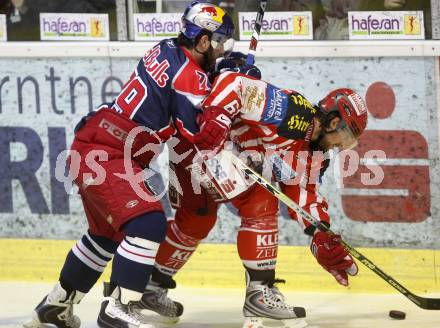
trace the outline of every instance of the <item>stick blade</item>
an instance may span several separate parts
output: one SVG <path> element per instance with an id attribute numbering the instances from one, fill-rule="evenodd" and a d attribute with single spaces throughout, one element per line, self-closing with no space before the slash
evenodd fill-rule
<path id="1" fill-rule="evenodd" d="M 412 294 L 406 294 L 405 296 L 418 306 L 423 309 L 428 310 L 440 310 L 440 299 L 438 298 L 427 298 L 415 295 L 411 293 Z"/>
<path id="2" fill-rule="evenodd" d="M 425 309 L 430 310 L 440 310 L 440 299 L 436 298 L 426 298 L 426 307 L 422 307 Z"/>

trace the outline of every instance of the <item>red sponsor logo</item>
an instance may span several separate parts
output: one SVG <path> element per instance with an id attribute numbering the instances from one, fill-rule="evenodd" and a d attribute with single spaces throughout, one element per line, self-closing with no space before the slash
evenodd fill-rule
<path id="1" fill-rule="evenodd" d="M 261 247 L 272 246 L 278 245 L 278 233 L 275 233 L 271 234 L 258 234 L 257 237 L 257 247 Z"/>
<path id="2" fill-rule="evenodd" d="M 127 132 L 121 129 L 117 126 L 104 119 L 102 119 L 99 124 L 99 128 L 100 127 L 104 129 L 110 134 L 114 137 L 122 141 L 125 141 L 126 137 L 127 139 L 128 134 Z"/>
<path id="3" fill-rule="evenodd" d="M 207 6 L 209 7 L 204 7 L 200 10 L 202 11 L 200 12 L 207 13 L 212 16 L 217 17 L 218 15 L 217 11 L 215 7 Z"/>
<path id="4" fill-rule="evenodd" d="M 344 177 L 342 181 L 344 186 L 342 198 L 342 204 L 344 212 L 350 219 L 358 221 L 389 222 L 420 222 L 425 220 L 430 216 L 431 202 L 430 184 L 429 149 L 427 141 L 423 135 L 417 131 L 403 130 L 367 130 L 362 136 L 357 149 L 361 165 L 354 175 Z M 381 120 L 390 118 L 396 108 L 396 98 L 393 88 L 385 82 L 379 81 L 370 85 L 365 96 L 368 113 L 376 119 Z M 378 150 L 385 154 L 386 158 L 379 161 L 373 159 L 372 150 Z M 365 183 L 379 175 L 383 175 L 378 183 Z M 383 174 L 377 174 L 379 169 Z"/>
<path id="5" fill-rule="evenodd" d="M 351 219 L 357 221 L 392 222 L 420 222 L 426 220 L 430 215 L 431 203 L 428 146 L 425 138 L 419 133 L 415 131 L 394 131 L 365 131 L 361 139 L 357 150 L 361 159 L 361 164 L 355 174 L 343 179 L 344 188 L 348 188 L 343 192 L 342 204 L 345 214 Z M 370 150 L 381 150 L 385 152 L 387 158 L 383 164 L 379 164 L 384 173 L 384 179 L 377 185 L 365 185 L 362 181 L 363 177 L 371 175 L 371 168 L 368 163 L 369 159 L 365 154 Z"/>

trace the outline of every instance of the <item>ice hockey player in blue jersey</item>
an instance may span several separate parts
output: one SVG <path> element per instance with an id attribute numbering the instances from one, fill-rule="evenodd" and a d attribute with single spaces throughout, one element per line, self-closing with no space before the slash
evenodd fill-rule
<path id="1" fill-rule="evenodd" d="M 223 56 L 234 29 L 231 19 L 221 8 L 211 4 L 193 2 L 185 11 L 182 18 L 182 30 L 177 38 L 164 40 L 148 51 L 139 62 L 131 76 L 116 99 L 111 104 L 103 104 L 94 112 L 81 120 L 76 129 L 71 151 L 80 157 L 70 156 L 70 172 L 79 189 L 89 227 L 87 232 L 73 247 L 67 256 L 58 281 L 52 290 L 35 309 L 32 320 L 23 326 L 29 328 L 50 324 L 63 328 L 79 328 L 80 320 L 73 312 L 73 305 L 78 303 L 97 281 L 109 261 L 113 258 L 109 289 L 101 307 L 97 322 L 99 327 L 126 328 L 153 327 L 140 318 L 134 309 L 144 292 L 153 268 L 158 247 L 165 237 L 167 221 L 159 201 L 144 182 L 125 178 L 120 174 L 126 170 L 127 161 L 136 175 L 148 166 L 154 154 L 148 151 L 136 154 L 146 144 L 160 145 L 178 131 L 203 150 L 217 149 L 227 136 L 227 127 L 217 123 L 215 115 L 199 129 L 196 118 L 200 111 L 199 105 L 210 90 L 207 72 L 213 67 L 217 58 Z M 105 171 L 104 179 L 98 183 L 98 169 Z M 130 142 L 131 154 L 127 157 L 123 149 Z M 140 132 L 131 137 L 132 131 L 140 128 Z M 76 166 L 77 174 L 71 173 Z M 79 162 L 75 163 L 75 158 L 81 158 Z"/>

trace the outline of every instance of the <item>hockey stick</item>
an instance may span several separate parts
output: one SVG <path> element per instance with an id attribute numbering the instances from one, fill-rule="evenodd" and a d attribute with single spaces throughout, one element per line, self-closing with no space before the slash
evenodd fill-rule
<path id="1" fill-rule="evenodd" d="M 276 188 L 233 154 L 227 150 L 225 153 L 237 167 L 241 169 L 246 174 L 271 193 L 283 203 L 293 210 L 314 226 L 321 231 L 334 234 L 331 230 L 324 225 L 301 207 L 288 196 Z M 403 286 L 397 281 L 379 268 L 366 257 L 360 253 L 351 246 L 342 240 L 341 243 L 351 255 L 367 267 L 419 307 L 428 310 L 440 310 L 440 299 L 432 298 L 427 298 L 416 295 Z"/>
<path id="2" fill-rule="evenodd" d="M 248 65 L 253 65 L 255 61 L 255 57 L 257 44 L 261 29 L 261 26 L 266 8 L 267 4 L 267 0 L 261 0 L 260 2 L 260 6 L 256 17 L 254 30 L 252 34 L 248 53 L 246 63 Z"/>

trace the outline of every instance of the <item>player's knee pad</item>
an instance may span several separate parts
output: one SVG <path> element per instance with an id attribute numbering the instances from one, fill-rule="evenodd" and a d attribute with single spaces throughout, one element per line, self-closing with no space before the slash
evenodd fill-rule
<path id="1" fill-rule="evenodd" d="M 162 273 L 169 275 L 174 275 L 189 259 L 196 249 L 201 240 L 187 235 L 181 231 L 179 227 L 173 219 L 168 224 L 166 240 L 161 244 L 156 259 L 156 268 Z"/>
<path id="2" fill-rule="evenodd" d="M 162 242 L 165 238 L 167 226 L 167 220 L 163 212 L 158 211 L 156 212 L 151 212 L 134 218 L 128 222 L 123 226 L 123 230 L 127 237 L 128 236 L 134 238 L 149 240 L 153 242 L 158 243 Z"/>
<path id="3" fill-rule="evenodd" d="M 131 220 L 124 225 L 123 230 L 126 235 L 120 244 L 117 250 L 117 254 L 126 260 L 133 261 L 145 265 L 154 265 L 156 255 L 160 244 L 165 238 L 167 221 L 165 215 L 161 212 L 151 212 L 137 217 Z"/>
<path id="4" fill-rule="evenodd" d="M 275 268 L 278 248 L 278 239 L 277 216 L 265 216 L 267 217 L 249 218 L 242 218 L 242 223 L 237 236 L 237 244 L 238 252 L 244 266 L 250 269 L 257 270 L 271 270 Z"/>

